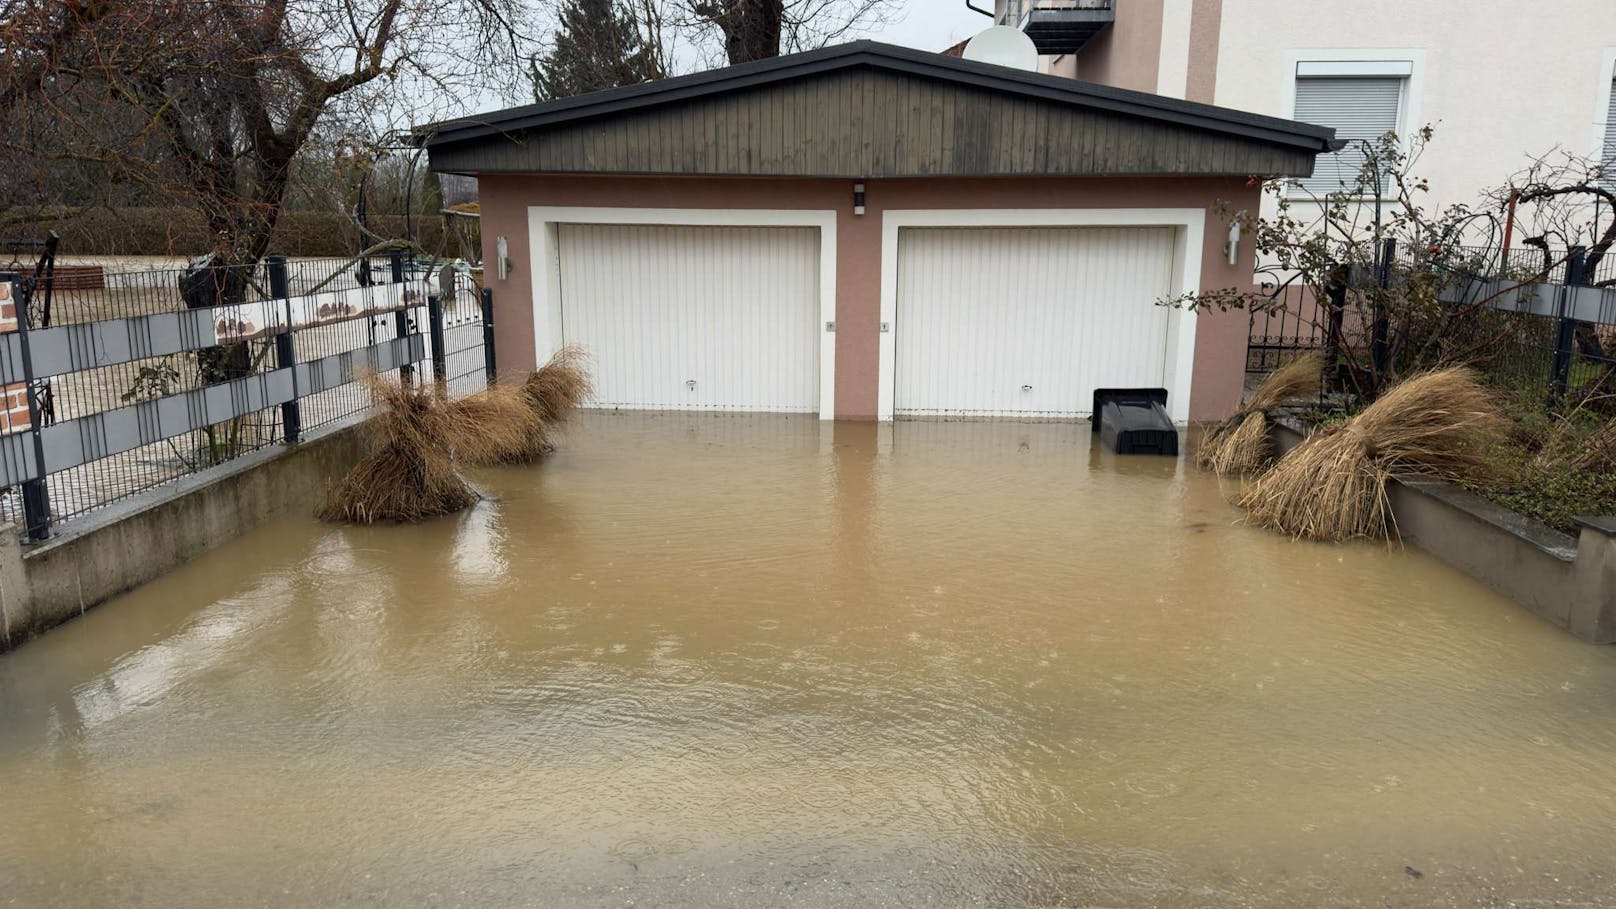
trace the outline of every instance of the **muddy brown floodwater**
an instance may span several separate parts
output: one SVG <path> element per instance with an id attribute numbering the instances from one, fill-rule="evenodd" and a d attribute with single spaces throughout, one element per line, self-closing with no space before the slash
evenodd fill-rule
<path id="1" fill-rule="evenodd" d="M 1240 525 L 1213 478 L 1160 459 L 1118 459 L 1092 447 L 1086 426 L 996 423 L 821 424 L 811 418 L 590 415 L 543 467 L 477 473 L 492 498 L 468 514 L 413 528 L 338 529 L 290 518 L 233 543 L 0 659 L 0 899 L 21 905 L 262 906 L 1245 906 L 1616 905 L 1616 651 L 1583 645 L 1418 552 L 1295 544 Z"/>

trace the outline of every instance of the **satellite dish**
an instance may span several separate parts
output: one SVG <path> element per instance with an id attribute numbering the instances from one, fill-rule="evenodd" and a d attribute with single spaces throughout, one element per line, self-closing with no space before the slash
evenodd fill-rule
<path id="1" fill-rule="evenodd" d="M 1007 26 L 993 26 L 979 33 L 968 42 L 962 54 L 965 59 L 1028 71 L 1037 72 L 1039 55 L 1035 43 L 1019 29 Z"/>

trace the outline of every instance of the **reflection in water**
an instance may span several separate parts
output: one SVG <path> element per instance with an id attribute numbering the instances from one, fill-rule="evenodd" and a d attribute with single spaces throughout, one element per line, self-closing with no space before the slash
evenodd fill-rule
<path id="1" fill-rule="evenodd" d="M 1193 906 L 1615 904 L 1605 853 L 1616 810 L 1607 770 L 1616 754 L 1616 657 L 1579 644 L 1419 553 L 1295 544 L 1240 526 L 1216 481 L 1167 459 L 1116 457 L 1096 448 L 1084 425 L 920 422 L 881 427 L 789 417 L 590 415 L 561 454 L 541 467 L 478 473 L 490 498 L 469 513 L 416 528 L 331 528 L 294 518 L 247 537 L 0 659 L 0 893 L 25 905 L 897 905 L 916 904 Z"/>

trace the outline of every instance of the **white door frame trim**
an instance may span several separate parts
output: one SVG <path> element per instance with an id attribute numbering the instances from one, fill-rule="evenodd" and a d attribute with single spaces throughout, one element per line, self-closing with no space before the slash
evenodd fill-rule
<path id="1" fill-rule="evenodd" d="M 825 328 L 836 321 L 836 210 L 706 209 L 529 206 L 530 261 L 533 265 L 533 296 L 536 357 L 541 363 L 562 344 L 558 224 L 606 224 L 666 226 L 813 227 L 820 231 L 819 279 L 820 317 L 816 332 L 819 339 L 819 410 L 821 420 L 835 419 L 835 336 Z"/>
<path id="2" fill-rule="evenodd" d="M 988 209 L 888 210 L 883 213 L 880 320 L 891 328 L 880 335 L 879 362 L 878 419 L 893 420 L 895 383 L 897 318 L 899 232 L 901 228 L 929 227 L 1175 227 L 1174 284 L 1170 293 L 1175 296 L 1200 290 L 1207 209 L 1140 209 Z M 1164 379 L 1169 392 L 1169 413 L 1176 423 L 1188 422 L 1194 357 L 1196 318 L 1195 312 L 1175 307 L 1170 313 Z"/>

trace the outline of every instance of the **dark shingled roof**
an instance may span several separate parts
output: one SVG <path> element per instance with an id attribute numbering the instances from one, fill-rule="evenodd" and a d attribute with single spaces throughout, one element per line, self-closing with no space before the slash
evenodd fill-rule
<path id="1" fill-rule="evenodd" d="M 871 41 L 857 42 L 573 97 L 479 114 L 420 127 L 411 134 L 415 143 L 434 148 L 597 117 L 623 113 L 840 70 L 863 67 L 977 87 L 1026 98 L 1069 105 L 1234 136 L 1316 153 L 1332 150 L 1335 130 L 1325 127 L 1047 75 Z"/>

